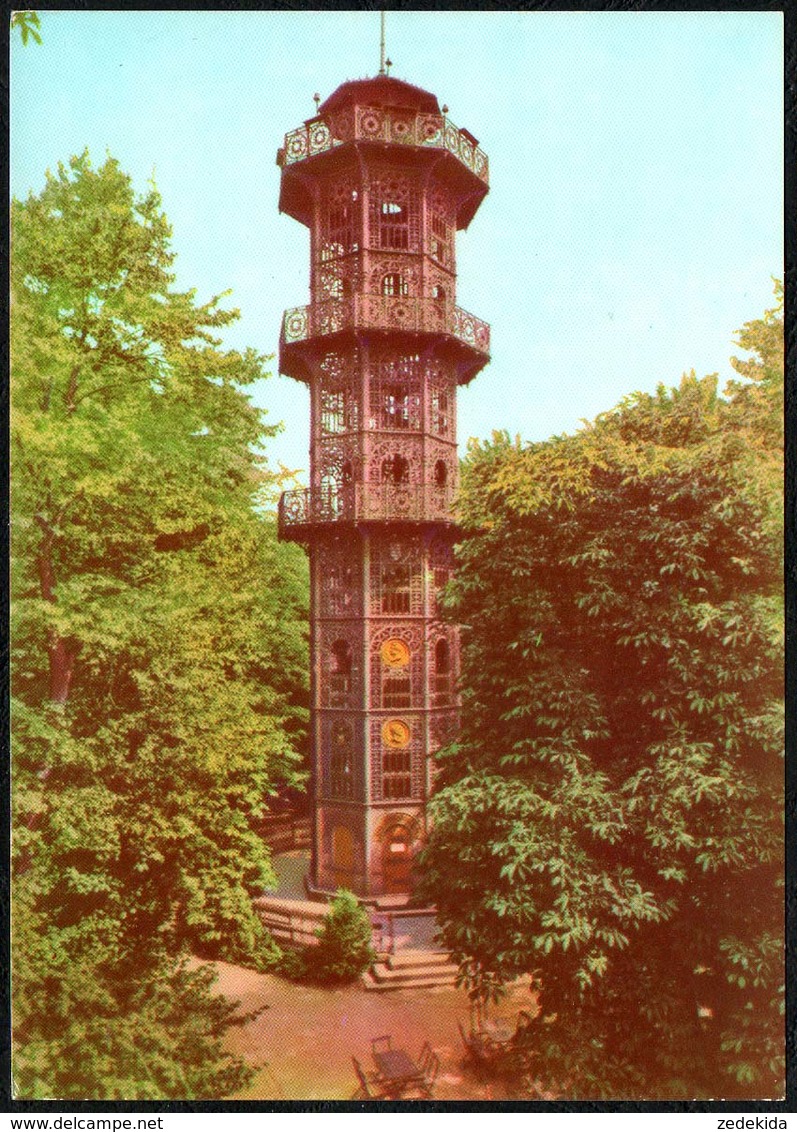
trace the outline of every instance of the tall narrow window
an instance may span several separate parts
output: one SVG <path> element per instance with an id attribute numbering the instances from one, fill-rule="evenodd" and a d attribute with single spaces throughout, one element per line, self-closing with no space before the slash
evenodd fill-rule
<path id="1" fill-rule="evenodd" d="M 325 434 L 335 434 L 345 431 L 345 401 L 343 389 L 321 389 L 321 431 Z"/>
<path id="2" fill-rule="evenodd" d="M 409 210 L 406 204 L 400 203 L 394 200 L 383 200 L 379 207 L 379 246 L 388 249 L 406 250 L 409 246 Z"/>
<path id="3" fill-rule="evenodd" d="M 331 645 L 330 668 L 328 686 L 328 696 L 330 706 L 337 707 L 347 706 L 351 689 L 352 661 L 350 645 L 345 640 L 337 640 Z"/>
<path id="4" fill-rule="evenodd" d="M 381 427 L 389 429 L 408 429 L 410 425 L 410 398 L 408 389 L 406 385 L 397 384 L 383 388 L 382 403 L 382 414 Z"/>
<path id="5" fill-rule="evenodd" d="M 450 264 L 450 230 L 444 219 L 438 215 L 433 213 L 431 217 L 430 254 L 440 263 L 447 266 Z"/>
<path id="6" fill-rule="evenodd" d="M 447 639 L 441 638 L 435 643 L 434 656 L 434 688 L 435 702 L 440 705 L 449 703 L 451 695 L 451 663 L 449 645 Z"/>
<path id="7" fill-rule="evenodd" d="M 358 250 L 357 231 L 359 224 L 359 204 L 357 190 L 351 190 L 350 199 L 342 197 L 330 202 L 327 212 L 324 236 L 320 249 L 320 257 L 324 262 Z"/>
<path id="8" fill-rule="evenodd" d="M 443 460 L 439 460 L 435 463 L 434 470 L 434 483 L 437 488 L 445 488 L 447 481 L 447 466 Z"/>
<path id="9" fill-rule="evenodd" d="M 338 798 L 350 798 L 353 794 L 353 755 L 352 730 L 349 724 L 342 722 L 333 725 L 330 732 L 330 765 L 329 784 L 330 796 Z"/>
<path id="10" fill-rule="evenodd" d="M 410 566 L 400 563 L 391 563 L 383 566 L 381 577 L 381 607 L 382 613 L 393 614 L 405 614 L 410 612 Z"/>
<path id="11" fill-rule="evenodd" d="M 354 606 L 355 582 L 355 573 L 351 565 L 332 562 L 328 567 L 322 578 L 322 584 L 324 596 L 323 610 L 328 615 L 344 615 L 352 613 Z"/>
<path id="12" fill-rule="evenodd" d="M 431 394 L 431 425 L 432 431 L 441 436 L 449 435 L 450 426 L 449 407 L 449 397 L 447 391 L 432 387 Z"/>
<path id="13" fill-rule="evenodd" d="M 384 749 L 382 755 L 382 794 L 384 798 L 396 799 L 409 797 L 411 793 L 411 756 L 409 748 L 403 749 Z"/>

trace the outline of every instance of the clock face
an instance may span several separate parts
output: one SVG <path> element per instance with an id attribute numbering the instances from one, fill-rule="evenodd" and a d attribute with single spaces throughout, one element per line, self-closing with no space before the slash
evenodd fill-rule
<path id="1" fill-rule="evenodd" d="M 403 640 L 396 638 L 390 638 L 384 642 L 381 648 L 381 656 L 384 664 L 391 668 L 397 668 L 404 667 L 409 663 L 410 657 L 410 651 L 408 645 Z"/>
<path id="2" fill-rule="evenodd" d="M 382 738 L 385 746 L 396 749 L 404 748 L 409 744 L 411 732 L 409 727 L 404 721 L 396 719 L 390 719 L 383 724 L 382 731 Z"/>

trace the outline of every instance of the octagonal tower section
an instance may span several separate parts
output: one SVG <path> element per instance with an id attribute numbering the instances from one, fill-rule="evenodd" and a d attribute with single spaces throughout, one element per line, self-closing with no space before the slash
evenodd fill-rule
<path id="1" fill-rule="evenodd" d="M 282 494 L 279 510 L 279 537 L 301 543 L 309 553 L 311 580 L 311 745 L 314 820 L 309 888 L 319 894 L 347 887 L 363 898 L 401 903 L 412 893 L 414 860 L 425 834 L 425 804 L 432 786 L 430 756 L 457 733 L 458 630 L 441 620 L 437 595 L 452 573 L 457 481 L 456 390 L 473 379 L 489 359 L 489 326 L 456 306 L 456 230 L 467 227 L 488 190 L 488 161 L 472 135 L 448 122 L 433 94 L 381 73 L 378 77 L 343 83 L 302 126 L 288 134 L 277 158 L 281 171 L 280 208 L 310 230 L 310 304 L 285 311 L 280 342 L 280 372 L 309 385 L 311 410 L 310 487 Z"/>

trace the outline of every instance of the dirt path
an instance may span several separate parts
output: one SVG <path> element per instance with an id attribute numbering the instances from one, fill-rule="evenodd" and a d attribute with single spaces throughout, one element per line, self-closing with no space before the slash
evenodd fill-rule
<path id="1" fill-rule="evenodd" d="M 216 989 L 229 998 L 240 1001 L 242 1014 L 267 1006 L 255 1020 L 227 1032 L 226 1046 L 259 1070 L 251 1086 L 235 1099 L 274 1099 L 297 1100 L 350 1099 L 356 1086 L 351 1058 L 356 1056 L 365 1067 L 371 1068 L 370 1041 L 373 1036 L 391 1033 L 394 1045 L 403 1047 L 416 1058 L 424 1041 L 428 1041 L 440 1059 L 441 1067 L 435 1091 L 435 1100 L 476 1100 L 505 1099 L 507 1095 L 501 1083 L 480 1081 L 463 1063 L 463 1050 L 457 1026 L 458 1019 L 468 1028 L 468 1000 L 465 991 L 449 988 L 381 993 L 366 992 L 358 985 L 336 989 L 306 987 L 230 964 L 216 963 L 219 978 Z M 512 1018 L 529 1003 L 528 986 L 518 983 L 494 1013 Z"/>

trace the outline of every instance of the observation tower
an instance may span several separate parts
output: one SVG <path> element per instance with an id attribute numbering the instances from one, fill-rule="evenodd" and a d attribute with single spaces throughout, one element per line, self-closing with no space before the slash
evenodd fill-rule
<path id="1" fill-rule="evenodd" d="M 280 208 L 310 231 L 310 304 L 285 311 L 279 350 L 280 372 L 308 385 L 311 405 L 310 487 L 283 493 L 279 507 L 279 537 L 301 543 L 309 553 L 311 582 L 311 735 L 314 820 L 309 889 L 320 894 L 345 886 L 364 899 L 405 898 L 412 890 L 412 863 L 425 835 L 424 809 L 432 784 L 432 754 L 457 734 L 458 632 L 440 620 L 437 595 L 452 573 L 457 481 L 456 390 L 471 381 L 489 360 L 489 326 L 456 306 L 455 232 L 468 226 L 488 190 L 488 160 L 469 131 L 453 126 L 433 94 L 381 72 L 376 77 L 343 83 L 301 127 L 287 134 L 276 158 L 281 170 Z"/>

